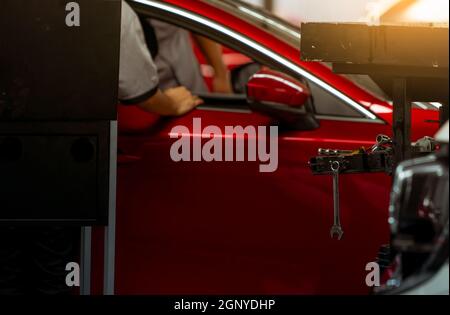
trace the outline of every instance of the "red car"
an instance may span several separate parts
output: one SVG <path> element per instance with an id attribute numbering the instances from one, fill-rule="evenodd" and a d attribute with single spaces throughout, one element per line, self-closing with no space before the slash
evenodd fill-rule
<path id="1" fill-rule="evenodd" d="M 300 30 L 281 19 L 239 1 L 218 0 L 134 0 L 129 2 L 139 14 L 167 21 L 215 40 L 227 47 L 227 60 L 235 60 L 240 69 L 250 69 L 255 65 L 270 69 L 271 76 L 307 87 L 310 94 L 303 109 L 319 124 L 302 128 L 279 128 L 279 167 L 275 172 L 261 173 L 256 162 L 175 162 L 170 157 L 172 127 L 181 125 L 190 128 L 190 138 L 210 136 L 192 131 L 193 118 L 201 118 L 203 126 L 214 125 L 225 131 L 225 126 L 270 126 L 273 122 L 271 115 L 250 109 L 246 94 L 206 97 L 204 105 L 183 117 L 170 119 L 153 116 L 136 108 L 119 106 L 119 144 L 116 277 L 116 294 L 367 294 L 371 290 L 365 285 L 366 264 L 375 260 L 380 246 L 389 243 L 388 204 L 392 178 L 384 174 L 345 175 L 341 177 L 341 220 L 345 234 L 342 240 L 330 239 L 330 230 L 333 220 L 332 179 L 327 176 L 313 176 L 308 165 L 309 159 L 316 155 L 319 148 L 351 149 L 372 146 L 378 134 L 391 134 L 392 106 L 375 83 L 367 77 L 345 77 L 333 73 L 328 66 L 320 63 L 307 63 L 300 60 Z M 435 133 L 438 128 L 438 113 L 432 104 L 417 103 L 413 113 L 413 140 Z M 266 88 L 267 95 L 289 99 L 286 95 L 295 91 L 287 89 L 277 94 L 274 80 L 261 80 L 259 90 Z"/>

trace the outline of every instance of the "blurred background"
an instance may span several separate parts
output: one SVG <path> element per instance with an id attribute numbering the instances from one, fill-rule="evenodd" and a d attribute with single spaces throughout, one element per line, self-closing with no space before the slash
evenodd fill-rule
<path id="1" fill-rule="evenodd" d="M 364 22 L 378 24 L 381 16 L 387 16 L 398 21 L 399 20 L 419 22 L 427 22 L 431 20 L 442 23 L 448 23 L 449 0 L 244 0 L 247 2 L 264 7 L 287 20 L 296 24 L 315 21 L 326 22 Z"/>

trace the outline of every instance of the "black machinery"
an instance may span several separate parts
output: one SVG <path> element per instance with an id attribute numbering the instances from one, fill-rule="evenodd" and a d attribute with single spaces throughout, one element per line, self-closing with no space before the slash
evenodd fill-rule
<path id="1" fill-rule="evenodd" d="M 50 0 L 1 0 L 0 5 L 0 226 L 16 225 L 39 226 L 62 225 L 79 226 L 83 229 L 82 282 L 81 293 L 89 293 L 90 255 L 90 227 L 96 225 L 106 226 L 105 277 L 105 293 L 113 293 L 115 181 L 117 126 L 116 118 L 120 41 L 121 0 L 82 0 L 72 1 Z"/>
<path id="2" fill-rule="evenodd" d="M 340 174 L 382 172 L 392 175 L 397 165 L 404 160 L 432 152 L 440 145 L 433 139 L 428 137 L 421 139 L 415 143 L 411 143 L 411 110 L 412 102 L 420 101 L 441 103 L 440 114 L 441 125 L 449 119 L 448 70 L 448 27 L 420 26 L 399 26 L 391 25 L 373 26 L 358 24 L 308 23 L 302 25 L 301 58 L 306 61 L 317 61 L 331 63 L 334 72 L 342 74 L 358 74 L 369 75 L 393 101 L 393 137 L 379 135 L 372 149 L 358 148 L 353 151 L 344 151 L 335 149 L 320 149 L 317 156 L 312 158 L 309 164 L 314 175 L 334 175 L 335 223 L 331 231 L 331 236 L 341 238 L 343 233 L 339 220 L 339 183 L 338 178 Z"/>

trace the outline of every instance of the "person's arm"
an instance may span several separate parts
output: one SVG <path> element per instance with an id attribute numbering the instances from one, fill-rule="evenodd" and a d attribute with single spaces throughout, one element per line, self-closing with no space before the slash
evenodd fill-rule
<path id="1" fill-rule="evenodd" d="M 225 93 L 229 94 L 233 92 L 230 79 L 229 72 L 226 66 L 223 61 L 222 56 L 222 47 L 217 43 L 209 39 L 199 35 L 193 34 L 194 39 L 198 43 L 199 47 L 206 59 L 209 64 L 214 70 L 213 88 L 214 92 L 219 93 Z"/>
<path id="2" fill-rule="evenodd" d="M 198 97 L 194 96 L 185 87 L 179 87 L 162 92 L 158 87 L 159 83 L 158 70 L 148 50 L 141 24 L 137 16 L 126 2 L 122 2 L 121 50 L 120 59 L 119 84 L 118 97 L 121 103 L 125 105 L 136 105 L 149 112 L 167 116 L 176 116 L 183 115 L 202 103 Z"/>
<path id="3" fill-rule="evenodd" d="M 178 87 L 176 88 L 169 89 L 163 92 L 159 90 L 151 97 L 137 104 L 141 108 L 146 111 L 158 114 L 164 116 L 178 116 L 183 115 L 189 112 L 204 102 L 196 96 L 193 96 L 190 91 L 183 87 Z"/>

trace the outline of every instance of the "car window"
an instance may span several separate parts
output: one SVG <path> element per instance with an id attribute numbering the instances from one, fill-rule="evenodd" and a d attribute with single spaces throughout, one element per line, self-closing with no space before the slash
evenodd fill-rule
<path id="1" fill-rule="evenodd" d="M 316 114 L 326 116 L 332 116 L 356 118 L 364 118 L 364 116 L 358 111 L 314 83 L 304 79 L 300 80 L 309 86 L 312 96 L 313 106 Z M 245 88 L 246 84 L 253 74 L 254 74 L 260 70 L 262 66 L 248 59 L 238 57 L 239 53 L 235 52 L 224 46 L 224 59 L 228 61 L 228 62 L 233 59 L 243 61 L 239 66 L 239 62 L 230 63 L 232 83 L 234 90 L 237 94 L 245 94 Z M 210 75 L 210 71 L 204 71 L 205 79 Z M 293 77 L 286 73 L 285 73 L 283 74 Z"/>
<path id="2" fill-rule="evenodd" d="M 223 50 L 223 59 L 231 74 L 232 86 L 235 94 L 239 94 L 244 97 L 247 82 L 262 66 L 243 54 L 222 44 Z M 326 116 L 332 116 L 358 118 L 365 118 L 362 114 L 316 84 L 311 82 L 308 82 L 312 95 L 312 103 L 316 114 Z M 204 80 L 210 88 L 214 72 L 212 68 L 207 64 L 206 59 L 195 44 L 195 41 L 192 41 L 193 47 L 199 63 Z M 303 78 L 301 81 L 306 82 Z"/>
<path id="3" fill-rule="evenodd" d="M 322 88 L 311 82 L 308 82 L 308 84 L 313 96 L 313 102 L 316 114 L 320 115 L 331 116 L 347 117 L 356 118 L 364 118 L 364 116 L 359 112 L 351 107 L 347 104 L 340 100 L 330 93 L 326 91 Z"/>
<path id="4" fill-rule="evenodd" d="M 212 32 L 208 32 L 203 25 L 185 23 L 183 19 L 173 18 L 170 13 L 168 16 L 155 15 L 151 15 L 151 10 L 147 12 L 153 19 L 161 19 L 170 24 L 174 24 L 187 30 L 197 32 L 201 35 L 209 37 L 219 42 L 223 45 L 229 45 L 231 49 L 224 47 L 224 51 L 229 55 L 224 55 L 224 59 L 229 62 L 228 65 L 230 70 L 238 68 L 243 65 L 242 60 L 248 59 L 247 63 L 251 63 L 253 59 L 257 64 L 266 66 L 292 76 L 294 75 L 297 80 L 305 82 L 305 78 L 300 76 L 298 72 L 289 67 L 285 67 L 276 60 L 267 57 L 267 53 L 261 53 L 252 46 L 248 46 L 243 42 L 237 42 L 235 37 L 224 36 L 222 32 L 217 33 L 217 28 Z M 310 86 L 313 97 L 313 104 L 315 107 L 315 112 L 320 115 L 329 116 L 365 118 L 369 117 L 374 120 L 375 115 L 364 114 L 364 111 L 353 108 L 344 98 L 332 94 L 317 83 L 317 86 L 310 81 Z M 206 58 L 199 58 L 204 79 L 211 85 L 213 70 L 201 60 Z M 246 90 L 242 84 L 248 82 L 241 79 L 240 91 L 235 91 L 239 94 Z M 235 58 L 241 55 L 247 58 Z M 249 71 L 245 71 L 245 76 L 248 76 Z"/>

